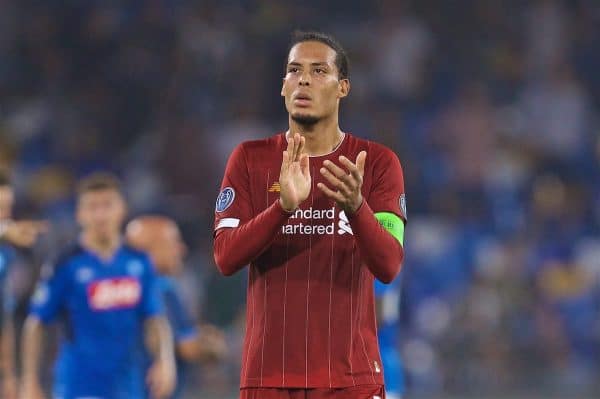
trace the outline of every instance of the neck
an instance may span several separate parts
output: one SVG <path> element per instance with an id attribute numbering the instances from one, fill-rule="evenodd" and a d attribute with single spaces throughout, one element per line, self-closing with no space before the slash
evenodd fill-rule
<path id="1" fill-rule="evenodd" d="M 121 243 L 121 238 L 119 234 L 116 234 L 106 239 L 99 239 L 88 232 L 83 232 L 81 236 L 81 244 L 87 249 L 99 255 L 103 259 L 110 259 L 118 249 Z"/>
<path id="2" fill-rule="evenodd" d="M 325 155 L 333 151 L 340 143 L 344 134 L 339 127 L 337 113 L 330 118 L 325 118 L 312 125 L 303 125 L 296 122 L 290 116 L 289 121 L 289 129 L 287 133 L 298 133 L 305 137 L 306 142 L 305 147 L 305 152 L 310 156 L 318 156 Z"/>

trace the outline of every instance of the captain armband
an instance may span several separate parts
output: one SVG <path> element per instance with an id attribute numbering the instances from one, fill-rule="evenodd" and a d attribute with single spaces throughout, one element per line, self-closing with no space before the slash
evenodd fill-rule
<path id="1" fill-rule="evenodd" d="M 404 240 L 404 236 L 405 226 L 403 220 L 395 214 L 390 212 L 378 212 L 374 214 L 376 218 L 382 227 L 386 230 L 403 246 Z"/>

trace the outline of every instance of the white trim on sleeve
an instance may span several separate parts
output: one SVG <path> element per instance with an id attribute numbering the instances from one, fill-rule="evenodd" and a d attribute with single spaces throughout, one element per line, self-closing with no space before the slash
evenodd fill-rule
<path id="1" fill-rule="evenodd" d="M 240 223 L 240 219 L 234 218 L 224 218 L 220 220 L 219 219 L 218 225 L 217 223 L 216 229 L 225 228 L 233 228 L 238 227 Z"/>

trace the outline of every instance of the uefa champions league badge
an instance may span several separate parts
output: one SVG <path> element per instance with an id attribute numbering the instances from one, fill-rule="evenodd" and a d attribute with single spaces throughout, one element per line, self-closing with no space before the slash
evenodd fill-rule
<path id="1" fill-rule="evenodd" d="M 405 219 L 407 219 L 407 208 L 405 194 L 401 194 L 399 201 L 401 212 Z"/>
<path id="2" fill-rule="evenodd" d="M 215 207 L 217 212 L 222 212 L 226 210 L 233 202 L 235 198 L 235 193 L 234 189 L 230 187 L 225 187 L 220 193 L 217 198 Z"/>

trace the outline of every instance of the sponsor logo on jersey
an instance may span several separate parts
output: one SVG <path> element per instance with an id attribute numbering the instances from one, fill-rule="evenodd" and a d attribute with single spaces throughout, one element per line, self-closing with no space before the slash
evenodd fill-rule
<path id="1" fill-rule="evenodd" d="M 220 193 L 217 198 L 215 208 L 217 212 L 222 212 L 226 210 L 234 201 L 235 197 L 235 193 L 234 189 L 230 187 L 225 187 Z"/>
<path id="2" fill-rule="evenodd" d="M 406 218 L 407 220 L 407 209 L 406 198 L 405 194 L 401 194 L 399 201 L 400 209 L 405 220 Z"/>
<path id="3" fill-rule="evenodd" d="M 313 234 L 320 235 L 332 235 L 336 234 L 343 235 L 348 234 L 353 235 L 348 219 L 343 210 L 337 213 L 335 207 L 327 209 L 316 209 L 311 207 L 306 209 L 299 209 L 288 219 L 292 222 L 282 226 L 282 234 L 292 234 L 309 235 Z"/>
<path id="4" fill-rule="evenodd" d="M 281 187 L 279 182 L 274 182 L 270 187 L 268 190 L 268 192 L 279 192 L 281 191 Z"/>
<path id="5" fill-rule="evenodd" d="M 349 221 L 344 211 L 339 212 L 339 220 L 338 225 L 339 229 L 338 230 L 338 234 L 343 235 L 348 233 L 349 234 L 353 235 L 353 232 L 350 226 Z"/>
<path id="6" fill-rule="evenodd" d="M 131 277 L 116 278 L 99 280 L 88 285 L 87 292 L 89 305 L 93 310 L 100 311 L 123 309 L 135 307 L 141 301 L 142 290 L 140 282 L 136 279 Z"/>

